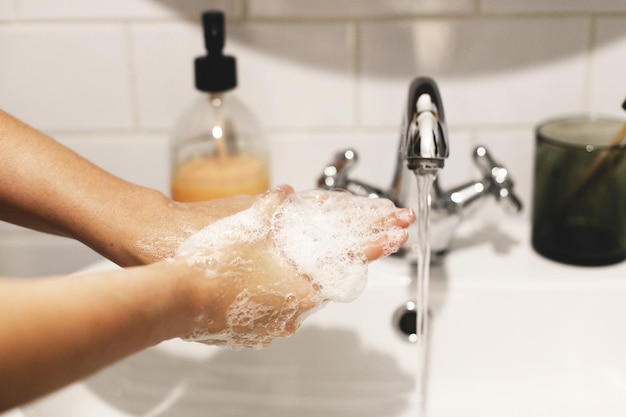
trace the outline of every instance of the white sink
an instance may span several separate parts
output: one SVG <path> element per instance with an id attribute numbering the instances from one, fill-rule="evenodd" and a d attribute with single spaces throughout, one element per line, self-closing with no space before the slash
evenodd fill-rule
<path id="1" fill-rule="evenodd" d="M 431 318 L 426 416 L 502 417 L 521 416 L 626 416 L 626 263 L 600 268 L 572 267 L 551 262 L 536 255 L 529 246 L 528 225 L 521 221 L 498 226 L 476 223 L 466 224 L 443 266 L 431 268 Z M 398 309 L 414 297 L 409 268 L 404 260 L 389 258 L 371 265 L 368 289 L 352 304 L 332 304 L 309 318 L 294 337 L 276 341 L 264 351 L 233 351 L 175 340 L 162 343 L 113 366 L 92 377 L 20 409 L 28 417 L 121 416 L 249 416 L 348 417 L 417 416 L 416 349 L 398 329 L 394 318 Z M 100 263 L 93 268 L 112 268 L 112 264 Z"/>

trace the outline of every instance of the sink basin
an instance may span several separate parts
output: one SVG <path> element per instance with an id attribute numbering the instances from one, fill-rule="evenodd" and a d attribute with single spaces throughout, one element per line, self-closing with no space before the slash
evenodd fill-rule
<path id="1" fill-rule="evenodd" d="M 521 220 L 504 225 L 475 222 L 463 226 L 450 255 L 442 265 L 431 267 L 431 313 L 426 408 L 428 417 L 443 416 L 621 416 L 626 415 L 626 336 L 623 320 L 626 316 L 626 264 L 597 268 L 570 267 L 543 259 L 530 250 L 528 224 Z M 307 319 L 296 335 L 274 342 L 270 348 L 260 351 L 236 351 L 171 340 L 137 354 L 89 378 L 21 408 L 19 412 L 28 417 L 121 416 L 297 416 L 370 417 L 418 415 L 416 374 L 418 349 L 399 328 L 398 319 L 407 301 L 415 298 L 410 268 L 403 259 L 390 258 L 371 264 L 369 284 L 361 298 L 350 304 L 332 304 Z M 97 263 L 91 269 L 114 268 L 110 263 Z"/>

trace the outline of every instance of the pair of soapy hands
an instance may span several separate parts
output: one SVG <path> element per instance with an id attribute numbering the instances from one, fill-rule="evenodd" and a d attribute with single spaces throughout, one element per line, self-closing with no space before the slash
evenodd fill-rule
<path id="1" fill-rule="evenodd" d="M 348 288 L 363 285 L 365 277 L 351 277 L 352 281 L 344 284 L 328 280 L 344 280 L 342 276 L 329 277 L 324 275 L 329 269 L 340 270 L 348 261 L 347 271 L 363 265 L 366 274 L 366 264 L 396 251 L 408 240 L 407 228 L 416 218 L 411 209 L 398 209 L 388 200 L 357 197 L 345 192 L 314 191 L 296 194 L 291 187 L 283 186 L 256 198 L 240 197 L 199 204 L 180 204 L 180 210 L 190 213 L 188 226 L 181 229 L 180 224 L 169 236 L 181 236 L 178 240 L 169 239 L 171 248 L 164 247 L 161 238 L 158 250 L 175 253 L 174 259 L 181 260 L 197 271 L 194 284 L 197 288 L 192 305 L 196 306 L 195 326 L 185 338 L 210 344 L 259 348 L 269 345 L 273 338 L 288 336 L 295 332 L 306 315 L 329 300 L 342 301 L 343 291 L 353 298 L 362 288 Z M 326 264 L 320 269 L 292 249 L 301 245 L 309 248 L 308 258 L 324 256 Z M 201 229 L 192 219 L 198 219 L 197 212 L 205 210 L 211 220 L 209 225 Z M 150 244 L 143 241 L 147 256 L 155 253 Z M 334 293 L 329 293 L 324 286 L 334 286 Z M 183 242 L 182 237 L 200 228 Z M 332 253 L 323 250 L 333 245 Z M 300 211 L 303 204 L 307 207 L 304 212 Z"/>

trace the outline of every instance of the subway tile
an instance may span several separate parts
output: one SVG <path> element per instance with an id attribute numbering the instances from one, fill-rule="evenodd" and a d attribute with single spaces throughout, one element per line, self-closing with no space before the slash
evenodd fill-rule
<path id="1" fill-rule="evenodd" d="M 410 15 L 441 13 L 468 13 L 473 11 L 475 0 L 423 0 L 419 1 L 411 0 L 347 0 L 342 1 L 328 0 L 317 1 L 313 2 L 309 0 L 251 0 L 248 5 L 248 12 L 251 17 L 271 17 L 314 18 L 325 17 L 329 18 L 344 17 L 403 17 Z"/>
<path id="2" fill-rule="evenodd" d="M 417 76 L 430 76 L 438 82 L 442 94 L 448 122 L 453 125 L 478 125 L 528 123 L 556 112 L 580 111 L 584 106 L 585 73 L 587 42 L 590 29 L 586 19 L 511 18 L 505 19 L 443 19 L 412 23 L 369 23 L 363 25 L 360 39 L 361 49 L 360 117 L 364 124 L 385 125 L 397 122 L 405 102 L 410 81 Z"/>
<path id="3" fill-rule="evenodd" d="M 43 25 L 0 26 L 0 61 L 4 63 L 0 68 L 0 107 L 41 129 L 95 129 L 106 128 L 115 129 L 132 127 L 130 87 L 130 77 L 126 58 L 128 53 L 123 28 L 116 25 Z"/>
<path id="4" fill-rule="evenodd" d="M 169 171 L 170 165 L 169 140 L 165 134 L 92 134 L 88 135 L 72 134 L 57 135 L 55 139 L 105 170 L 129 182 L 159 190 L 164 193 L 169 193 Z"/>
<path id="5" fill-rule="evenodd" d="M 248 105 L 265 127 L 351 126 L 354 122 L 354 104 L 353 51 L 349 26 L 341 24 L 264 24 L 236 25 L 227 25 L 227 39 L 224 53 L 237 57 L 238 87 L 233 93 Z M 159 25 L 133 25 L 132 33 L 140 126 L 147 128 L 171 128 L 182 112 L 198 95 L 193 86 L 193 59 L 205 53 L 199 25 L 183 24 Z"/>
<path id="6" fill-rule="evenodd" d="M 609 12 L 622 12 L 626 11 L 626 3 L 622 0 L 605 0 L 583 1 L 561 0 L 527 0 L 523 1 L 513 0 L 480 0 L 480 7 L 482 12 L 487 13 L 569 13 L 573 12 L 580 13 Z"/>
<path id="7" fill-rule="evenodd" d="M 87 19 L 112 18 L 116 19 L 139 18 L 173 18 L 178 17 L 196 19 L 204 10 L 213 9 L 222 10 L 230 18 L 240 18 L 243 10 L 242 0 L 205 0 L 201 2 L 173 0 L 94 0 L 87 2 L 59 0 L 17 0 L 19 7 L 19 17 L 23 19 Z"/>
<path id="8" fill-rule="evenodd" d="M 14 0 L 0 0 L 0 22 L 14 20 L 16 17 L 15 5 Z"/>
<path id="9" fill-rule="evenodd" d="M 178 118 L 192 101 L 195 95 L 193 76 L 193 60 L 204 53 L 203 39 L 199 24 L 195 23 L 165 23 L 161 24 L 140 24 L 132 25 L 131 30 L 132 57 L 138 122 L 140 128 L 154 128 L 172 131 Z M 227 52 L 231 43 L 227 39 Z"/>
<path id="10" fill-rule="evenodd" d="M 593 47 L 591 66 L 590 99 L 589 111 L 624 117 L 624 112 L 621 106 L 626 97 L 626 17 L 598 18 L 596 25 L 595 43 Z"/>
<path id="11" fill-rule="evenodd" d="M 354 78 L 354 51 L 350 26 L 342 24 L 286 24 L 282 25 L 252 25 L 237 27 L 233 35 L 240 59 L 239 70 L 241 94 L 266 125 L 272 127 L 313 127 L 317 126 L 348 127 L 354 124 L 355 87 Z"/>

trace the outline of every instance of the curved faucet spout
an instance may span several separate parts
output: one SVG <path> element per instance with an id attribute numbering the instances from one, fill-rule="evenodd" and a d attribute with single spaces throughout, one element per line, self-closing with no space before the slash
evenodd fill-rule
<path id="1" fill-rule="evenodd" d="M 401 133 L 400 150 L 402 159 L 407 161 L 407 168 L 418 173 L 435 172 L 439 169 L 443 168 L 445 160 L 449 154 L 449 147 L 442 100 L 437 85 L 433 79 L 425 77 L 415 78 L 410 86 L 408 100 Z"/>

